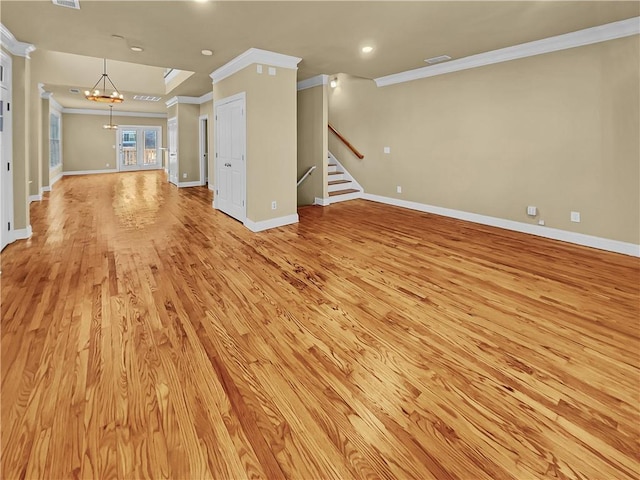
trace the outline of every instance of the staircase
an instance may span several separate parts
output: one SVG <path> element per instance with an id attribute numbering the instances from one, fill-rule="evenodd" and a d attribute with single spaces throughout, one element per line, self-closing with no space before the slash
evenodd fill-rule
<path id="1" fill-rule="evenodd" d="M 362 194 L 363 189 L 329 151 L 327 162 L 328 162 L 328 184 L 329 204 L 360 198 Z"/>

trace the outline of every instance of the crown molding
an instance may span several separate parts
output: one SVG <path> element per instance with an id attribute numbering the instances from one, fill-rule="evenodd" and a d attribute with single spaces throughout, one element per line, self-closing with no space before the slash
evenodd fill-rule
<path id="1" fill-rule="evenodd" d="M 171 98 L 165 102 L 167 108 L 171 107 L 177 104 L 195 104 L 199 105 L 213 100 L 213 92 L 209 92 L 198 97 L 184 96 L 175 96 Z"/>
<path id="2" fill-rule="evenodd" d="M 212 101 L 213 99 L 213 92 L 211 91 L 199 97 L 199 103 L 201 104 Z"/>
<path id="3" fill-rule="evenodd" d="M 27 43 L 18 41 L 14 36 L 4 25 L 0 23 L 0 36 L 2 45 L 6 47 L 9 52 L 14 55 L 29 58 L 29 54 L 37 49 L 34 45 Z"/>
<path id="4" fill-rule="evenodd" d="M 138 112 L 120 111 L 116 111 L 112 113 L 114 117 L 119 116 L 130 117 L 153 118 L 167 118 L 167 114 L 165 113 Z M 83 109 L 71 108 L 63 107 L 61 111 L 67 114 L 93 115 L 100 116 L 109 116 L 109 111 L 102 110 L 88 109 Z"/>
<path id="5" fill-rule="evenodd" d="M 238 72 L 248 66 L 255 63 L 290 69 L 297 69 L 297 65 L 302 59 L 300 58 L 255 48 L 250 48 L 210 74 L 213 83 L 218 82 Z"/>
<path id="6" fill-rule="evenodd" d="M 305 80 L 303 80 L 297 83 L 297 90 L 299 91 L 318 86 L 327 85 L 329 77 L 328 75 L 318 75 Z"/>
<path id="7" fill-rule="evenodd" d="M 629 36 L 640 34 L 640 17 L 634 17 L 629 19 L 589 28 L 573 32 L 474 55 L 431 66 L 411 70 L 374 79 L 378 87 L 386 86 L 449 73 L 518 59 L 583 46 Z"/>

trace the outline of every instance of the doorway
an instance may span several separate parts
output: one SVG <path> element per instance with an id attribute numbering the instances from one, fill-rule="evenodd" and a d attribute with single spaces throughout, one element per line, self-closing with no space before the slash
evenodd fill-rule
<path id="1" fill-rule="evenodd" d="M 12 231 L 14 220 L 13 209 L 13 176 L 12 153 L 12 123 L 11 100 L 11 57 L 0 50 L 0 157 L 2 161 L 0 165 L 0 250 L 13 241 Z"/>
<path id="2" fill-rule="evenodd" d="M 201 115 L 199 118 L 199 141 L 200 163 L 200 185 L 204 186 L 208 184 L 208 160 L 209 140 L 208 129 L 209 115 Z"/>
<path id="3" fill-rule="evenodd" d="M 162 134 L 161 127 L 147 126 L 122 126 L 117 129 L 119 151 L 118 152 L 118 163 L 120 171 L 145 170 L 162 168 L 162 160 L 160 147 L 162 143 Z"/>
<path id="4" fill-rule="evenodd" d="M 245 92 L 214 102 L 216 150 L 215 165 L 215 173 L 216 189 L 214 197 L 214 207 L 242 222 L 246 220 L 246 128 L 245 111 L 246 97 Z"/>

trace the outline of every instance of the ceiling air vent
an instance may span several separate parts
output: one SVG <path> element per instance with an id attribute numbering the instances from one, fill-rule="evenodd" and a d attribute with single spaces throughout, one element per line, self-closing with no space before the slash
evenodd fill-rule
<path id="1" fill-rule="evenodd" d="M 69 89 L 69 92 L 73 94 L 79 94 L 80 92 L 80 90 L 76 88 L 73 88 Z"/>
<path id="2" fill-rule="evenodd" d="M 433 64 L 440 63 L 446 61 L 451 60 L 451 57 L 447 55 L 440 55 L 442 56 L 433 57 L 425 60 L 425 62 L 429 64 Z"/>
<path id="3" fill-rule="evenodd" d="M 52 0 L 52 3 L 55 5 L 70 8 L 76 9 L 80 9 L 79 0 Z"/>
<path id="4" fill-rule="evenodd" d="M 161 97 L 144 95 L 134 95 L 133 98 L 134 100 L 145 101 L 149 101 L 156 102 L 161 100 Z"/>

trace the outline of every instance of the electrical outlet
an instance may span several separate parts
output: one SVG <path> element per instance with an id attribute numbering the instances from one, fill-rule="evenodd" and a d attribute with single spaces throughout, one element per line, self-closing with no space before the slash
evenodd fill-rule
<path id="1" fill-rule="evenodd" d="M 106 167 L 110 167 L 110 164 L 108 163 L 106 163 Z"/>
<path id="2" fill-rule="evenodd" d="M 385 154 L 389 154 L 390 152 L 390 147 L 386 146 L 385 146 L 383 150 Z"/>
<path id="3" fill-rule="evenodd" d="M 402 193 L 402 188 L 401 186 L 397 186 L 397 193 Z"/>
<path id="4" fill-rule="evenodd" d="M 276 201 L 272 201 L 271 205 L 271 209 L 274 210 L 278 209 L 277 208 L 277 203 Z"/>
<path id="5" fill-rule="evenodd" d="M 187 173 L 183 173 L 183 178 L 186 179 L 187 177 Z"/>
<path id="6" fill-rule="evenodd" d="M 540 226 L 544 226 L 545 225 L 545 221 L 541 219 L 541 220 L 538 221 L 538 223 Z"/>
<path id="7" fill-rule="evenodd" d="M 581 222 L 580 212 L 572 211 L 570 215 L 570 219 L 572 223 L 573 222 L 577 223 Z"/>

